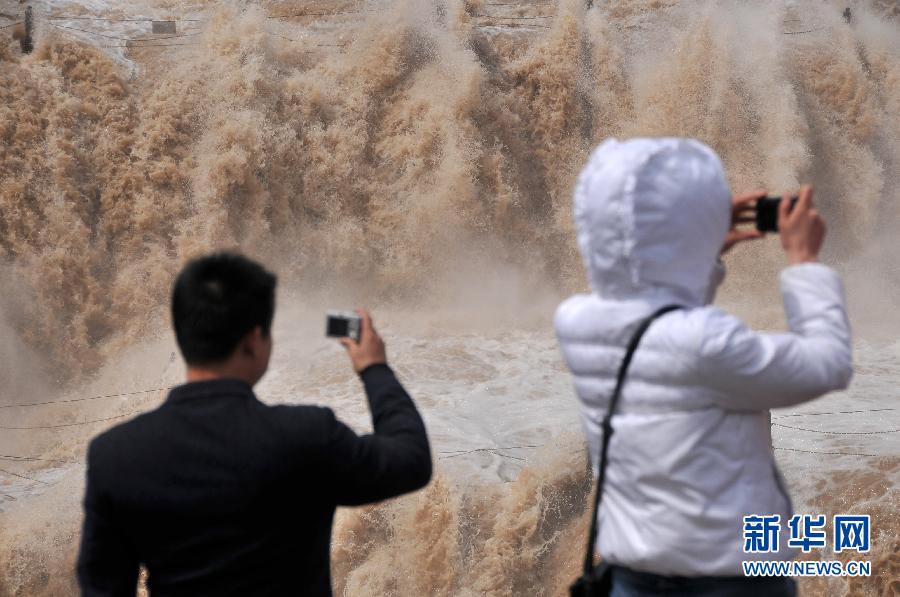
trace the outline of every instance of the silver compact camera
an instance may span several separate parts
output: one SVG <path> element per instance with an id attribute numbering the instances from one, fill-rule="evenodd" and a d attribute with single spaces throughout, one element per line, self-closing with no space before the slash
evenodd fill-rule
<path id="1" fill-rule="evenodd" d="M 361 328 L 361 317 L 356 313 L 352 311 L 328 311 L 326 314 L 326 336 L 331 337 L 348 337 L 358 342 L 360 340 Z"/>

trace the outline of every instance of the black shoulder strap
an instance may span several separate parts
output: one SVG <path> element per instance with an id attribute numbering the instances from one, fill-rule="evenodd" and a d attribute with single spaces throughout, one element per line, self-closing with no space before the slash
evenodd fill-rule
<path id="1" fill-rule="evenodd" d="M 642 321 L 632 337 L 627 347 L 626 353 L 619 369 L 615 387 L 610 401 L 609 408 L 602 422 L 603 438 L 599 458 L 597 485 L 584 565 L 584 575 L 590 575 L 593 568 L 593 556 L 598 524 L 597 519 L 605 478 L 608 448 L 613 431 L 611 420 L 619 401 L 622 388 L 630 362 L 641 338 L 654 320 L 667 313 L 683 307 L 677 305 L 668 305 L 659 309 Z"/>

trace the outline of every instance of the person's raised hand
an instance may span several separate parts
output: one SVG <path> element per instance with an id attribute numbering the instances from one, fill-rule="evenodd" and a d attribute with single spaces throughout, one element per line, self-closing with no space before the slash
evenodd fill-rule
<path id="1" fill-rule="evenodd" d="M 778 225 L 781 241 L 789 263 L 794 264 L 817 261 L 819 252 L 825 236 L 825 222 L 813 206 L 813 190 L 811 186 L 805 185 L 801 187 L 796 205 L 791 210 L 791 200 L 790 195 L 785 195 L 779 205 Z"/>
<path id="2" fill-rule="evenodd" d="M 723 255 L 738 243 L 764 237 L 765 234 L 755 229 L 738 229 L 739 224 L 755 223 L 755 202 L 767 195 L 763 189 L 751 192 L 737 195 L 732 198 L 732 210 L 731 225 L 720 253 Z"/>
<path id="3" fill-rule="evenodd" d="M 357 311 L 361 318 L 361 325 L 360 338 L 358 342 L 350 338 L 341 338 L 340 342 L 346 349 L 350 357 L 354 369 L 358 374 L 371 365 L 387 363 L 386 352 L 384 342 L 374 329 L 371 317 L 368 311 L 361 309 Z"/>

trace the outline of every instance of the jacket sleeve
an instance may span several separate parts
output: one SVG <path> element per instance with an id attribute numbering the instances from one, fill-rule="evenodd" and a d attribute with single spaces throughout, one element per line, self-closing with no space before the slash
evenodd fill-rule
<path id="1" fill-rule="evenodd" d="M 331 411 L 327 410 L 325 461 L 329 464 L 335 500 L 340 505 L 358 505 L 381 500 L 421 488 L 430 481 L 432 470 L 431 456 L 424 423 L 410 397 L 387 365 L 372 365 L 360 373 L 368 399 L 373 420 L 374 433 L 358 437 L 349 427 L 336 419 Z"/>
<path id="2" fill-rule="evenodd" d="M 717 390 L 724 409 L 749 411 L 783 407 L 805 402 L 829 392 L 846 388 L 852 376 L 852 346 L 842 283 L 837 273 L 827 266 L 816 263 L 805 263 L 788 267 L 781 272 L 781 286 L 790 333 L 758 333 L 749 329 L 736 318 L 716 309 L 707 321 L 700 347 L 700 366 L 702 383 Z"/>
<path id="3" fill-rule="evenodd" d="M 84 502 L 84 520 L 81 543 L 77 565 L 77 574 L 83 597 L 109 597 L 132 596 L 136 595 L 139 561 L 130 543 L 112 520 L 111 504 L 98 482 L 96 439 L 90 446 L 88 453 L 87 484 Z"/>

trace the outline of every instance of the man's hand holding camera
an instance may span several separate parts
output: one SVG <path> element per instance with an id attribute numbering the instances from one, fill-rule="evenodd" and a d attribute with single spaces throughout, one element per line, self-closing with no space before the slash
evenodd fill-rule
<path id="1" fill-rule="evenodd" d="M 340 343 L 346 348 L 351 360 L 354 369 L 358 374 L 371 365 L 387 363 L 385 344 L 374 328 L 370 314 L 365 310 L 357 310 L 361 320 L 360 338 L 358 342 L 348 337 L 339 338 Z"/>

